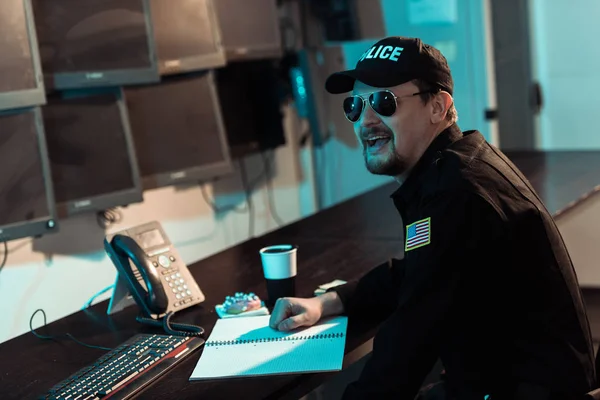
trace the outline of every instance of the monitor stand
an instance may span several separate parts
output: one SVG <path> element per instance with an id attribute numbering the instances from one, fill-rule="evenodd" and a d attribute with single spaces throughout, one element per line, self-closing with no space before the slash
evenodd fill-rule
<path id="1" fill-rule="evenodd" d="M 132 305 L 138 306 L 137 305 L 126 284 L 123 279 L 120 278 L 120 274 L 117 272 L 114 289 L 110 299 L 109 304 L 107 310 L 107 315 L 111 315 L 116 313 Z"/>

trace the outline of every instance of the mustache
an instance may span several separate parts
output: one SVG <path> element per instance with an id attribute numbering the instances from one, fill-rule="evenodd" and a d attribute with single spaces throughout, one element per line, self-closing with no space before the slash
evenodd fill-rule
<path id="1" fill-rule="evenodd" d="M 369 127 L 361 128 L 360 133 L 360 138 L 364 141 L 368 139 L 370 137 L 378 135 L 393 136 L 393 135 L 390 129 L 384 126 L 376 126 L 374 127 Z"/>

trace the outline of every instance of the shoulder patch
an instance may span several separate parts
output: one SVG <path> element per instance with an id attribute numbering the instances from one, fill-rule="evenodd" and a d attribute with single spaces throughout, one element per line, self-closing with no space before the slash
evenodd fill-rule
<path id="1" fill-rule="evenodd" d="M 431 218 L 430 217 L 417 221 L 407 226 L 406 230 L 405 251 L 409 251 L 426 245 L 430 244 L 431 238 Z"/>

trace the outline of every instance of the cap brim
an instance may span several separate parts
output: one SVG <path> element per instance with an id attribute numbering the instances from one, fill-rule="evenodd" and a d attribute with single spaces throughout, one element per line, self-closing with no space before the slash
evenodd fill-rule
<path id="1" fill-rule="evenodd" d="M 354 69 L 335 73 L 329 76 L 325 83 L 326 90 L 330 93 L 335 94 L 347 93 L 353 90 L 355 81 L 357 80 L 369 85 L 373 82 L 372 75 L 366 71 L 364 71 Z"/>
<path id="2" fill-rule="evenodd" d="M 349 92 L 353 90 L 354 84 L 357 79 L 359 79 L 359 71 L 355 70 L 349 70 L 345 71 L 339 72 L 334 73 L 328 77 L 325 83 L 325 89 L 330 93 L 335 94 L 339 94 Z"/>
<path id="3" fill-rule="evenodd" d="M 325 83 L 325 88 L 329 93 L 336 94 L 346 93 L 352 91 L 357 80 L 367 85 L 374 87 L 389 87 L 398 85 L 407 82 L 413 78 L 406 76 L 397 75 L 394 81 L 390 81 L 390 74 L 364 70 L 355 70 L 350 70 L 334 73 L 328 77 Z"/>

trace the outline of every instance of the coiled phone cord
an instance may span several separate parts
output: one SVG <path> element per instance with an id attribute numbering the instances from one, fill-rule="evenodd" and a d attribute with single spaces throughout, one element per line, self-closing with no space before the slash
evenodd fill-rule
<path id="1" fill-rule="evenodd" d="M 171 322 L 170 320 L 174 313 L 169 311 L 161 320 L 156 320 L 139 315 L 135 318 L 138 322 L 156 327 L 162 327 L 167 334 L 179 336 L 195 336 L 200 337 L 204 335 L 205 330 L 200 326 L 190 324 L 180 323 Z"/>

